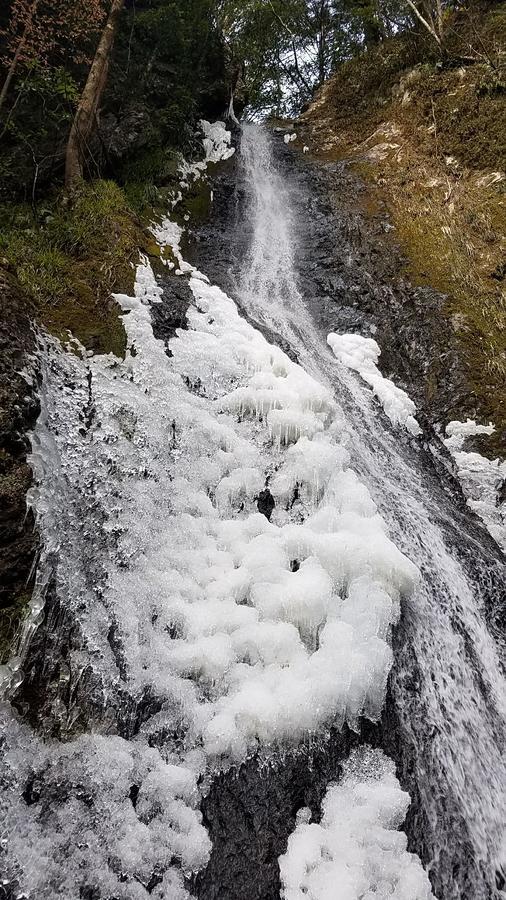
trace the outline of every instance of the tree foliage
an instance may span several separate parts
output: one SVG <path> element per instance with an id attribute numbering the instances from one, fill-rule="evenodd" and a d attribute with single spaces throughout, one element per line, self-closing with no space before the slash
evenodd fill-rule
<path id="1" fill-rule="evenodd" d="M 104 17 L 104 11 L 102 0 L 81 0 L 77 4 L 72 0 L 15 0 L 11 5 L 9 18 L 5 26 L 1 30 L 3 45 L 1 63 L 8 67 L 20 47 L 19 62 L 37 62 L 39 66 L 48 65 L 58 57 L 60 63 L 70 58 L 76 61 L 90 61 L 90 40 L 100 27 Z"/>
<path id="2" fill-rule="evenodd" d="M 119 176 L 123 168 L 149 149 L 154 159 L 158 149 L 168 145 L 177 148 L 187 145 L 195 131 L 195 122 L 201 116 L 215 117 L 224 114 L 227 98 L 224 46 L 216 15 L 217 3 L 213 0 L 127 0 L 119 19 L 118 30 L 101 101 L 91 117 L 90 123 L 113 124 L 121 138 L 109 147 L 107 137 L 103 140 L 100 130 L 86 136 L 86 173 L 95 175 L 105 172 Z M 12 0 L 7 10 L 0 5 L 0 85 L 6 82 L 17 48 L 21 47 L 4 106 L 0 113 L 0 191 L 5 196 L 21 193 L 31 200 L 52 181 L 62 176 L 66 142 L 80 95 L 89 73 L 89 62 L 94 56 L 103 19 L 85 17 L 87 3 L 97 4 L 99 0 Z M 47 14 L 53 20 L 44 44 L 42 24 Z M 135 116 L 142 126 L 136 144 L 131 123 Z M 77 13 L 71 28 L 65 26 L 67 10 Z M 110 0 L 103 0 L 103 8 L 107 13 L 111 6 Z M 114 152 L 121 141 L 124 145 L 119 155 Z M 27 21 L 30 9 L 34 15 Z"/>
<path id="3" fill-rule="evenodd" d="M 259 115 L 267 109 L 282 115 L 293 113 L 312 97 L 315 90 L 338 64 L 366 49 L 370 49 L 400 31 L 408 29 L 424 29 L 443 51 L 449 10 L 462 5 L 458 0 L 218 0 L 219 15 L 229 54 L 236 64 L 245 66 L 245 80 L 250 108 Z"/>
<path id="4" fill-rule="evenodd" d="M 126 10 L 118 37 L 110 75 L 107 97 L 108 108 L 118 117 L 126 116 L 133 107 L 149 110 L 152 140 L 179 145 L 190 137 L 196 118 L 203 114 L 217 117 L 224 113 L 226 104 L 226 77 L 222 36 L 215 16 L 216 0 L 137 0 L 136 4 Z"/>
<path id="5" fill-rule="evenodd" d="M 4 102 L 17 70 L 24 66 L 50 67 L 59 66 L 68 61 L 76 63 L 86 62 L 89 58 L 90 42 L 94 34 L 99 28 L 104 15 L 102 0 L 82 0 L 77 5 L 71 0 L 13 0 L 6 24 L 0 31 L 1 42 L 0 64 L 5 70 L 5 76 L 0 93 L 0 108 Z"/>

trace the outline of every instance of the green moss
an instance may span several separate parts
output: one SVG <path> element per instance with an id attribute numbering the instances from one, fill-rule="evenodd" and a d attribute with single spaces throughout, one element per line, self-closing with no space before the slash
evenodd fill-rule
<path id="1" fill-rule="evenodd" d="M 211 207 L 211 191 L 210 186 L 207 180 L 201 178 L 193 185 L 189 189 L 185 194 L 183 201 L 183 207 L 189 216 L 192 223 L 200 223 L 204 221 L 208 218 Z"/>
<path id="2" fill-rule="evenodd" d="M 506 426 L 506 410 L 504 406 L 504 385 L 506 381 L 506 304 L 500 290 L 494 286 L 491 278 L 478 271 L 474 256 L 470 254 L 470 234 L 460 230 L 458 220 L 452 220 L 437 203 L 427 203 L 420 185 L 410 184 L 410 207 L 394 202 L 390 203 L 390 212 L 396 227 L 396 238 L 407 256 L 407 270 L 412 283 L 430 286 L 447 295 L 447 302 L 443 314 L 457 323 L 455 334 L 459 355 L 465 370 L 469 394 L 474 399 L 481 418 L 494 421 L 497 431 L 494 439 L 487 441 L 487 453 L 504 452 L 504 430 Z M 454 414 L 457 419 L 460 411 L 457 404 Z"/>
<path id="3" fill-rule="evenodd" d="M 365 193 L 364 212 L 374 216 L 378 198 L 385 203 L 395 228 L 390 238 L 402 249 L 411 282 L 437 289 L 448 298 L 442 313 L 452 323 L 455 361 L 465 383 L 466 404 L 482 419 L 494 421 L 497 431 L 487 442 L 486 453 L 504 451 L 505 429 L 504 385 L 506 378 L 506 305 L 504 297 L 504 224 L 506 220 L 506 194 L 503 182 L 491 185 L 481 176 L 488 170 L 504 170 L 506 155 L 506 97 L 504 57 L 506 42 L 506 2 L 493 5 L 478 0 L 473 7 L 452 15 L 447 50 L 455 65 L 436 67 L 437 51 L 423 36 L 414 39 L 402 34 L 342 66 L 323 89 L 318 101 L 301 119 L 311 127 L 304 136 L 318 157 L 349 160 L 369 187 Z M 394 134 L 394 146 L 385 158 L 364 158 L 366 151 L 389 138 L 376 131 L 382 125 L 386 135 Z M 438 380 L 428 372 L 427 397 L 434 397 Z M 456 398 L 453 418 L 461 418 L 463 397 Z"/>
<path id="4" fill-rule="evenodd" d="M 101 180 L 88 184 L 84 183 L 70 205 L 66 198 L 58 197 L 36 216 L 29 207 L 21 206 L 11 210 L 6 224 L 6 211 L 0 211 L 0 223 L 3 215 L 4 225 L 0 242 L 0 253 L 15 271 L 21 284 L 35 303 L 40 322 L 60 339 L 67 339 L 69 330 L 90 350 L 124 355 L 126 339 L 119 308 L 111 298 L 112 291 L 132 293 L 139 248 L 150 246 L 145 252 L 154 253 L 154 243 L 131 208 L 123 190 L 115 182 Z"/>
<path id="5" fill-rule="evenodd" d="M 403 118 L 408 117 L 422 123 L 435 125 L 437 132 L 435 139 L 436 149 L 441 155 L 453 155 L 464 165 L 479 170 L 490 168 L 504 168 L 506 157 L 506 86 L 503 74 L 484 64 L 440 73 L 424 72 L 411 93 L 412 110 L 406 109 Z"/>
<path id="6" fill-rule="evenodd" d="M 134 183 L 143 185 L 162 184 L 176 176 L 178 165 L 180 161 L 180 154 L 171 147 L 151 146 L 123 164 L 118 173 L 118 180 L 126 185 Z"/>

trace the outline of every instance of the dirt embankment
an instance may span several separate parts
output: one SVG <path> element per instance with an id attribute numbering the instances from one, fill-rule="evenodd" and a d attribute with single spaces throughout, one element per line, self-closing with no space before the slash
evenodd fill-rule
<path id="1" fill-rule="evenodd" d="M 433 331 L 440 316 L 442 332 L 452 332 L 445 359 L 441 360 L 441 347 L 435 343 L 433 358 L 423 377 L 427 412 L 438 408 L 438 396 L 448 392 L 444 373 L 451 369 L 459 386 L 446 410 L 448 417 L 463 420 L 467 416 L 495 424 L 495 434 L 476 443 L 486 455 L 506 454 L 506 3 L 478 3 L 471 14 L 463 12 L 451 22 L 449 45 L 451 63 L 441 67 L 429 42 L 421 35 L 404 35 L 382 44 L 379 48 L 345 64 L 325 86 L 297 125 L 299 147 L 306 145 L 313 160 L 345 161 L 364 181 L 360 212 L 371 221 L 389 219 L 382 239 L 383 249 L 403 254 L 403 271 L 397 274 L 417 286 L 435 289 L 445 298 L 436 314 L 433 305 L 420 306 L 418 328 Z"/>

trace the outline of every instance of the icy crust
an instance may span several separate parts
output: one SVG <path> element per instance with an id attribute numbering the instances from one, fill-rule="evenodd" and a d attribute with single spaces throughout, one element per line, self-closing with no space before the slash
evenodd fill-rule
<path id="1" fill-rule="evenodd" d="M 203 144 L 205 152 L 205 162 L 217 162 L 228 159 L 234 154 L 235 150 L 231 145 L 231 132 L 227 130 L 225 123 L 222 121 L 218 121 L 211 123 L 205 120 L 201 120 L 200 125 L 204 134 Z"/>
<path id="2" fill-rule="evenodd" d="M 414 436 L 421 434 L 421 429 L 415 417 L 416 407 L 408 394 L 382 375 L 376 364 L 382 351 L 375 340 L 356 334 L 342 334 L 330 333 L 327 338 L 327 342 L 336 356 L 346 367 L 358 372 L 363 379 L 369 385 L 383 407 L 386 414 L 394 425 L 402 425 Z"/>
<path id="3" fill-rule="evenodd" d="M 387 638 L 390 625 L 397 620 L 400 594 L 410 592 L 417 572 L 389 540 L 369 496 L 348 468 L 346 455 L 334 436 L 332 396 L 239 316 L 234 303 L 217 288 L 194 276 L 189 280 L 197 305 L 188 313 L 189 326 L 172 345 L 172 366 L 151 333 L 149 310 L 140 300 L 118 298 L 130 312 L 124 323 L 137 354 L 129 360 L 134 382 L 148 387 L 150 409 L 167 407 L 177 424 L 170 518 L 165 523 L 166 544 L 154 567 L 144 557 L 139 572 L 115 573 L 117 597 L 136 596 L 135 616 L 128 631 L 130 677 L 167 695 L 173 691 L 174 679 L 184 679 L 185 713 L 194 740 L 203 745 L 207 754 L 240 759 L 259 742 L 297 741 L 301 735 L 331 721 L 355 723 L 362 712 L 374 719 L 380 713 L 391 656 Z M 268 479 L 278 507 L 272 522 L 255 511 L 255 497 Z M 174 390 L 175 372 L 191 384 L 199 382 L 199 398 Z M 155 609 L 158 628 L 148 627 Z M 167 641 L 168 628 L 178 635 Z"/>
<path id="4" fill-rule="evenodd" d="M 230 158 L 235 152 L 235 148 L 231 146 L 232 133 L 227 130 L 225 123 L 220 121 L 212 123 L 202 119 L 199 124 L 204 136 L 202 140 L 205 154 L 204 158 L 194 163 L 189 163 L 183 159 L 177 169 L 181 178 L 179 186 L 182 190 L 187 190 L 190 184 L 199 180 L 204 174 L 210 163 L 216 163 Z M 151 229 L 160 246 L 170 248 L 177 261 L 177 266 L 174 273 L 180 275 L 187 274 L 194 268 L 183 259 L 180 248 L 180 241 L 184 230 L 167 216 L 163 218 L 162 223 L 153 223 Z M 171 209 L 175 208 L 184 197 L 180 189 L 171 202 Z M 162 254 L 161 260 L 170 270 L 176 266 L 173 261 L 165 258 Z"/>
<path id="5" fill-rule="evenodd" d="M 494 424 L 481 425 L 468 418 L 466 422 L 451 421 L 446 427 L 446 438 L 444 442 L 457 464 L 458 476 L 469 506 L 480 516 L 492 536 L 506 553 L 506 510 L 499 494 L 506 483 L 506 461 L 498 458 L 491 460 L 476 452 L 470 452 L 464 449 L 466 438 L 481 434 L 492 435 L 495 430 Z"/>
<path id="6" fill-rule="evenodd" d="M 407 851 L 407 840 L 405 834 L 396 830 L 402 825 L 410 802 L 408 794 L 402 791 L 395 775 L 395 765 L 381 751 L 365 747 L 354 751 L 345 765 L 342 779 L 338 784 L 330 786 L 323 801 L 323 815 L 319 824 L 309 822 L 309 810 L 299 810 L 297 827 L 289 839 L 287 851 L 279 860 L 282 884 L 281 900 L 429 900 L 433 897 L 428 878 L 418 858 Z"/>
<path id="7" fill-rule="evenodd" d="M 44 459 L 44 479 L 37 489 L 40 527 L 60 549 L 56 591 L 77 625 L 67 663 L 75 686 L 84 672 L 93 689 L 98 734 L 47 746 L 12 719 L 4 731 L 12 787 L 4 814 L 10 836 L 6 858 L 28 897 L 78 899 L 78 885 L 99 883 L 105 895 L 127 900 L 150 896 L 172 900 L 185 896 L 182 874 L 205 864 L 210 844 L 197 811 L 196 779 L 261 747 L 291 744 L 330 725 L 380 715 L 391 658 L 389 633 L 399 614 L 399 599 L 412 591 L 418 570 L 392 545 L 370 495 L 351 470 L 331 395 L 240 317 L 232 300 L 194 271 L 190 284 L 196 301 L 188 316 L 190 326 L 171 342 L 171 359 L 152 333 L 149 305 L 160 302 L 160 289 L 148 264 L 138 267 L 135 297 L 119 296 L 129 343 L 124 362 L 108 356 L 82 357 L 51 350 L 46 384 L 47 428 L 55 440 L 34 445 Z M 126 695 L 134 708 L 145 697 L 157 698 L 153 712 L 143 715 L 133 742 L 113 734 Z M 256 499 L 267 483 L 276 503 L 271 522 L 257 511 Z M 52 709 L 68 729 L 80 711 L 70 704 Z M 29 807 L 19 797 L 31 770 L 37 785 Z"/>
<path id="8" fill-rule="evenodd" d="M 159 900 L 189 900 L 182 874 L 205 865 L 211 844 L 196 807 L 199 799 L 195 772 L 187 766 L 167 764 L 157 750 L 142 742 L 129 742 L 117 736 L 86 735 L 59 747 L 43 743 L 12 716 L 12 711 L 0 706 L 0 732 L 8 734 L 8 744 L 2 760 L 3 797 L 0 803 L 3 839 L 2 884 L 19 884 L 19 892 L 8 896 L 48 900 L 76 900 L 85 896 L 115 897 L 119 900 L 142 900 L 150 896 Z"/>

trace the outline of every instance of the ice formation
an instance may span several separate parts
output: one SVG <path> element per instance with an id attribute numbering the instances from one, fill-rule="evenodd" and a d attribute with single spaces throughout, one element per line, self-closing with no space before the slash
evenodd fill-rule
<path id="1" fill-rule="evenodd" d="M 225 123 L 221 121 L 211 123 L 205 120 L 201 120 L 200 125 L 204 134 L 203 144 L 205 152 L 205 163 L 216 162 L 230 158 L 235 151 L 231 144 L 231 133 L 226 127 Z"/>
<path id="2" fill-rule="evenodd" d="M 469 419 L 464 423 L 453 421 L 446 426 L 446 438 L 444 442 L 455 460 L 459 478 L 469 506 L 481 517 L 490 533 L 501 547 L 506 551 L 506 511 L 500 497 L 500 493 L 506 483 L 506 461 L 498 458 L 491 460 L 476 452 L 471 452 L 464 449 L 466 438 L 481 434 L 490 435 L 496 430 L 493 424 L 485 425 L 477 424 L 474 420 Z"/>
<path id="3" fill-rule="evenodd" d="M 93 687 L 93 733 L 62 744 L 45 743 L 5 709 L 5 748 L 10 784 L 3 819 L 8 824 L 7 865 L 22 891 L 41 900 L 72 899 L 78 885 L 89 892 L 96 883 L 120 900 L 186 898 L 183 875 L 205 864 L 210 844 L 198 810 L 197 779 L 262 747 L 290 746 L 326 727 L 380 715 L 391 659 L 390 632 L 399 615 L 401 597 L 412 593 L 418 570 L 391 542 L 370 495 L 350 467 L 332 395 L 240 316 L 233 301 L 180 257 L 179 231 L 167 219 L 156 232 L 161 243 L 171 244 L 194 294 L 187 325 L 170 344 L 171 357 L 152 331 L 150 305 L 161 303 L 161 290 L 147 261 L 138 266 L 134 296 L 117 295 L 128 339 L 125 358 L 70 354 L 49 341 L 44 389 L 45 417 L 38 422 L 34 443 L 37 519 L 46 546 L 57 560 L 54 587 L 66 613 L 78 624 L 67 659 L 69 691 L 53 710 L 69 733 L 80 714 L 78 698 L 81 678 Z M 257 510 L 258 494 L 268 485 L 276 504 L 270 521 Z M 134 726 L 124 711 L 144 706 L 148 709 Z M 32 772 L 29 805 L 19 798 Z"/>
<path id="4" fill-rule="evenodd" d="M 10 711 L 0 706 L 0 731 L 8 733 L 9 739 L 1 761 L 4 790 L 1 804 L 3 841 L 2 884 L 19 883 L 19 892 L 11 896 L 36 898 L 40 900 L 76 900 L 80 897 L 105 896 L 126 900 L 139 900 L 150 896 L 158 900 L 188 900 L 183 874 L 205 865 L 209 854 L 210 842 L 198 810 L 197 769 L 165 762 L 158 751 L 143 741 L 128 741 L 116 735 L 85 735 L 56 748 L 39 740 L 27 727 L 14 720 Z M 30 786 L 22 792 L 19 786 L 26 783 Z"/>
<path id="5" fill-rule="evenodd" d="M 160 302 L 160 290 L 148 264 L 138 267 L 135 297 L 120 296 L 129 347 L 124 362 L 103 355 L 84 360 L 56 354 L 47 381 L 48 423 L 57 447 L 42 441 L 37 454 L 51 453 L 53 464 L 38 491 L 41 530 L 66 528 L 48 514 L 51 507 L 67 507 L 98 482 L 102 512 L 94 540 L 116 547 L 98 592 L 86 584 L 72 540 L 60 533 L 60 593 L 79 607 L 82 646 L 76 653 L 76 665 L 91 664 L 107 696 L 118 690 L 118 658 L 107 636 L 113 622 L 117 644 L 124 648 L 120 683 L 135 697 L 147 690 L 161 700 L 155 729 L 179 727 L 178 750 L 166 760 L 187 787 L 173 798 L 177 808 L 188 803 L 187 819 L 164 836 L 172 855 L 190 867 L 206 859 L 207 838 L 193 805 L 194 776 L 211 766 L 241 759 L 258 744 L 292 743 L 330 723 L 355 725 L 359 715 L 379 716 L 391 659 L 388 634 L 399 613 L 399 598 L 412 590 L 417 570 L 391 543 L 368 492 L 350 469 L 348 457 L 335 432 L 333 400 L 329 393 L 239 316 L 233 301 L 195 272 L 189 281 L 196 301 L 188 316 L 189 329 L 171 343 L 172 359 L 152 333 L 149 304 Z M 76 800 L 72 809 L 76 829 L 90 829 L 89 850 L 83 853 L 102 879 L 110 876 L 105 857 L 120 858 L 119 869 L 130 877 L 139 865 L 126 846 L 115 850 L 117 835 L 102 838 L 87 820 L 86 806 Z M 91 759 L 118 753 L 127 771 L 132 772 L 131 747 L 116 737 L 105 736 L 68 743 L 65 753 L 69 769 L 90 771 Z M 48 899 L 44 874 L 60 844 L 63 823 L 47 827 L 38 851 L 45 858 L 23 875 L 29 889 Z M 27 835 L 24 821 L 10 809 L 13 856 L 35 840 L 36 823 Z M 86 439 L 80 438 L 80 404 L 87 401 L 87 370 L 93 386 L 94 420 Z M 277 504 L 271 523 L 256 510 L 256 496 L 268 479 Z M 61 750 L 35 747 L 26 754 L 61 766 Z M 65 862 L 70 880 L 87 864 L 76 850 Z M 193 856 L 183 858 L 178 832 L 184 826 L 192 837 Z M 157 779 L 171 797 L 172 775 L 161 766 Z M 140 761 L 154 754 L 141 735 L 135 747 Z M 101 797 L 100 764 L 96 764 L 92 789 Z M 128 879 L 120 897 L 145 896 L 133 890 Z M 123 798 L 129 777 L 118 776 L 117 790 Z M 155 896 L 172 898 L 176 895 L 159 887 Z M 201 386 L 198 396 L 188 387 L 199 378 Z M 34 820 L 42 814 L 38 802 L 32 808 Z M 103 841 L 104 849 L 100 858 L 93 849 Z"/>
<path id="6" fill-rule="evenodd" d="M 286 133 L 284 136 L 284 144 L 288 144 L 295 141 L 297 137 L 296 131 L 292 133 Z"/>
<path id="7" fill-rule="evenodd" d="M 355 334 L 342 334 L 330 333 L 327 338 L 328 343 L 337 358 L 347 367 L 359 373 L 362 378 L 369 385 L 383 407 L 386 414 L 393 424 L 405 426 L 410 433 L 416 436 L 422 432 L 415 417 L 416 407 L 414 403 L 405 392 L 388 379 L 383 376 L 377 366 L 377 362 L 381 352 L 380 347 L 374 339 Z"/>
<path id="8" fill-rule="evenodd" d="M 178 266 L 175 270 L 175 274 L 180 275 L 188 274 L 193 271 L 193 266 L 184 260 L 182 254 L 180 247 L 180 243 L 183 233 L 183 228 L 173 221 L 168 216 L 164 216 L 161 222 L 152 224 L 151 229 L 154 236 L 162 250 L 168 248 L 177 261 Z M 174 268 L 174 264 L 170 261 L 166 261 L 162 253 L 161 262 L 167 264 L 169 268 Z"/>
<path id="9" fill-rule="evenodd" d="M 323 815 L 319 824 L 309 822 L 309 810 L 299 810 L 297 827 L 289 839 L 287 853 L 280 858 L 282 900 L 429 900 L 433 897 L 428 878 L 418 858 L 407 851 L 407 840 L 405 834 L 396 830 L 402 825 L 410 800 L 396 779 L 394 764 L 379 750 L 364 747 L 354 751 L 344 766 L 344 774 L 339 783 L 329 787 L 323 802 Z"/>

